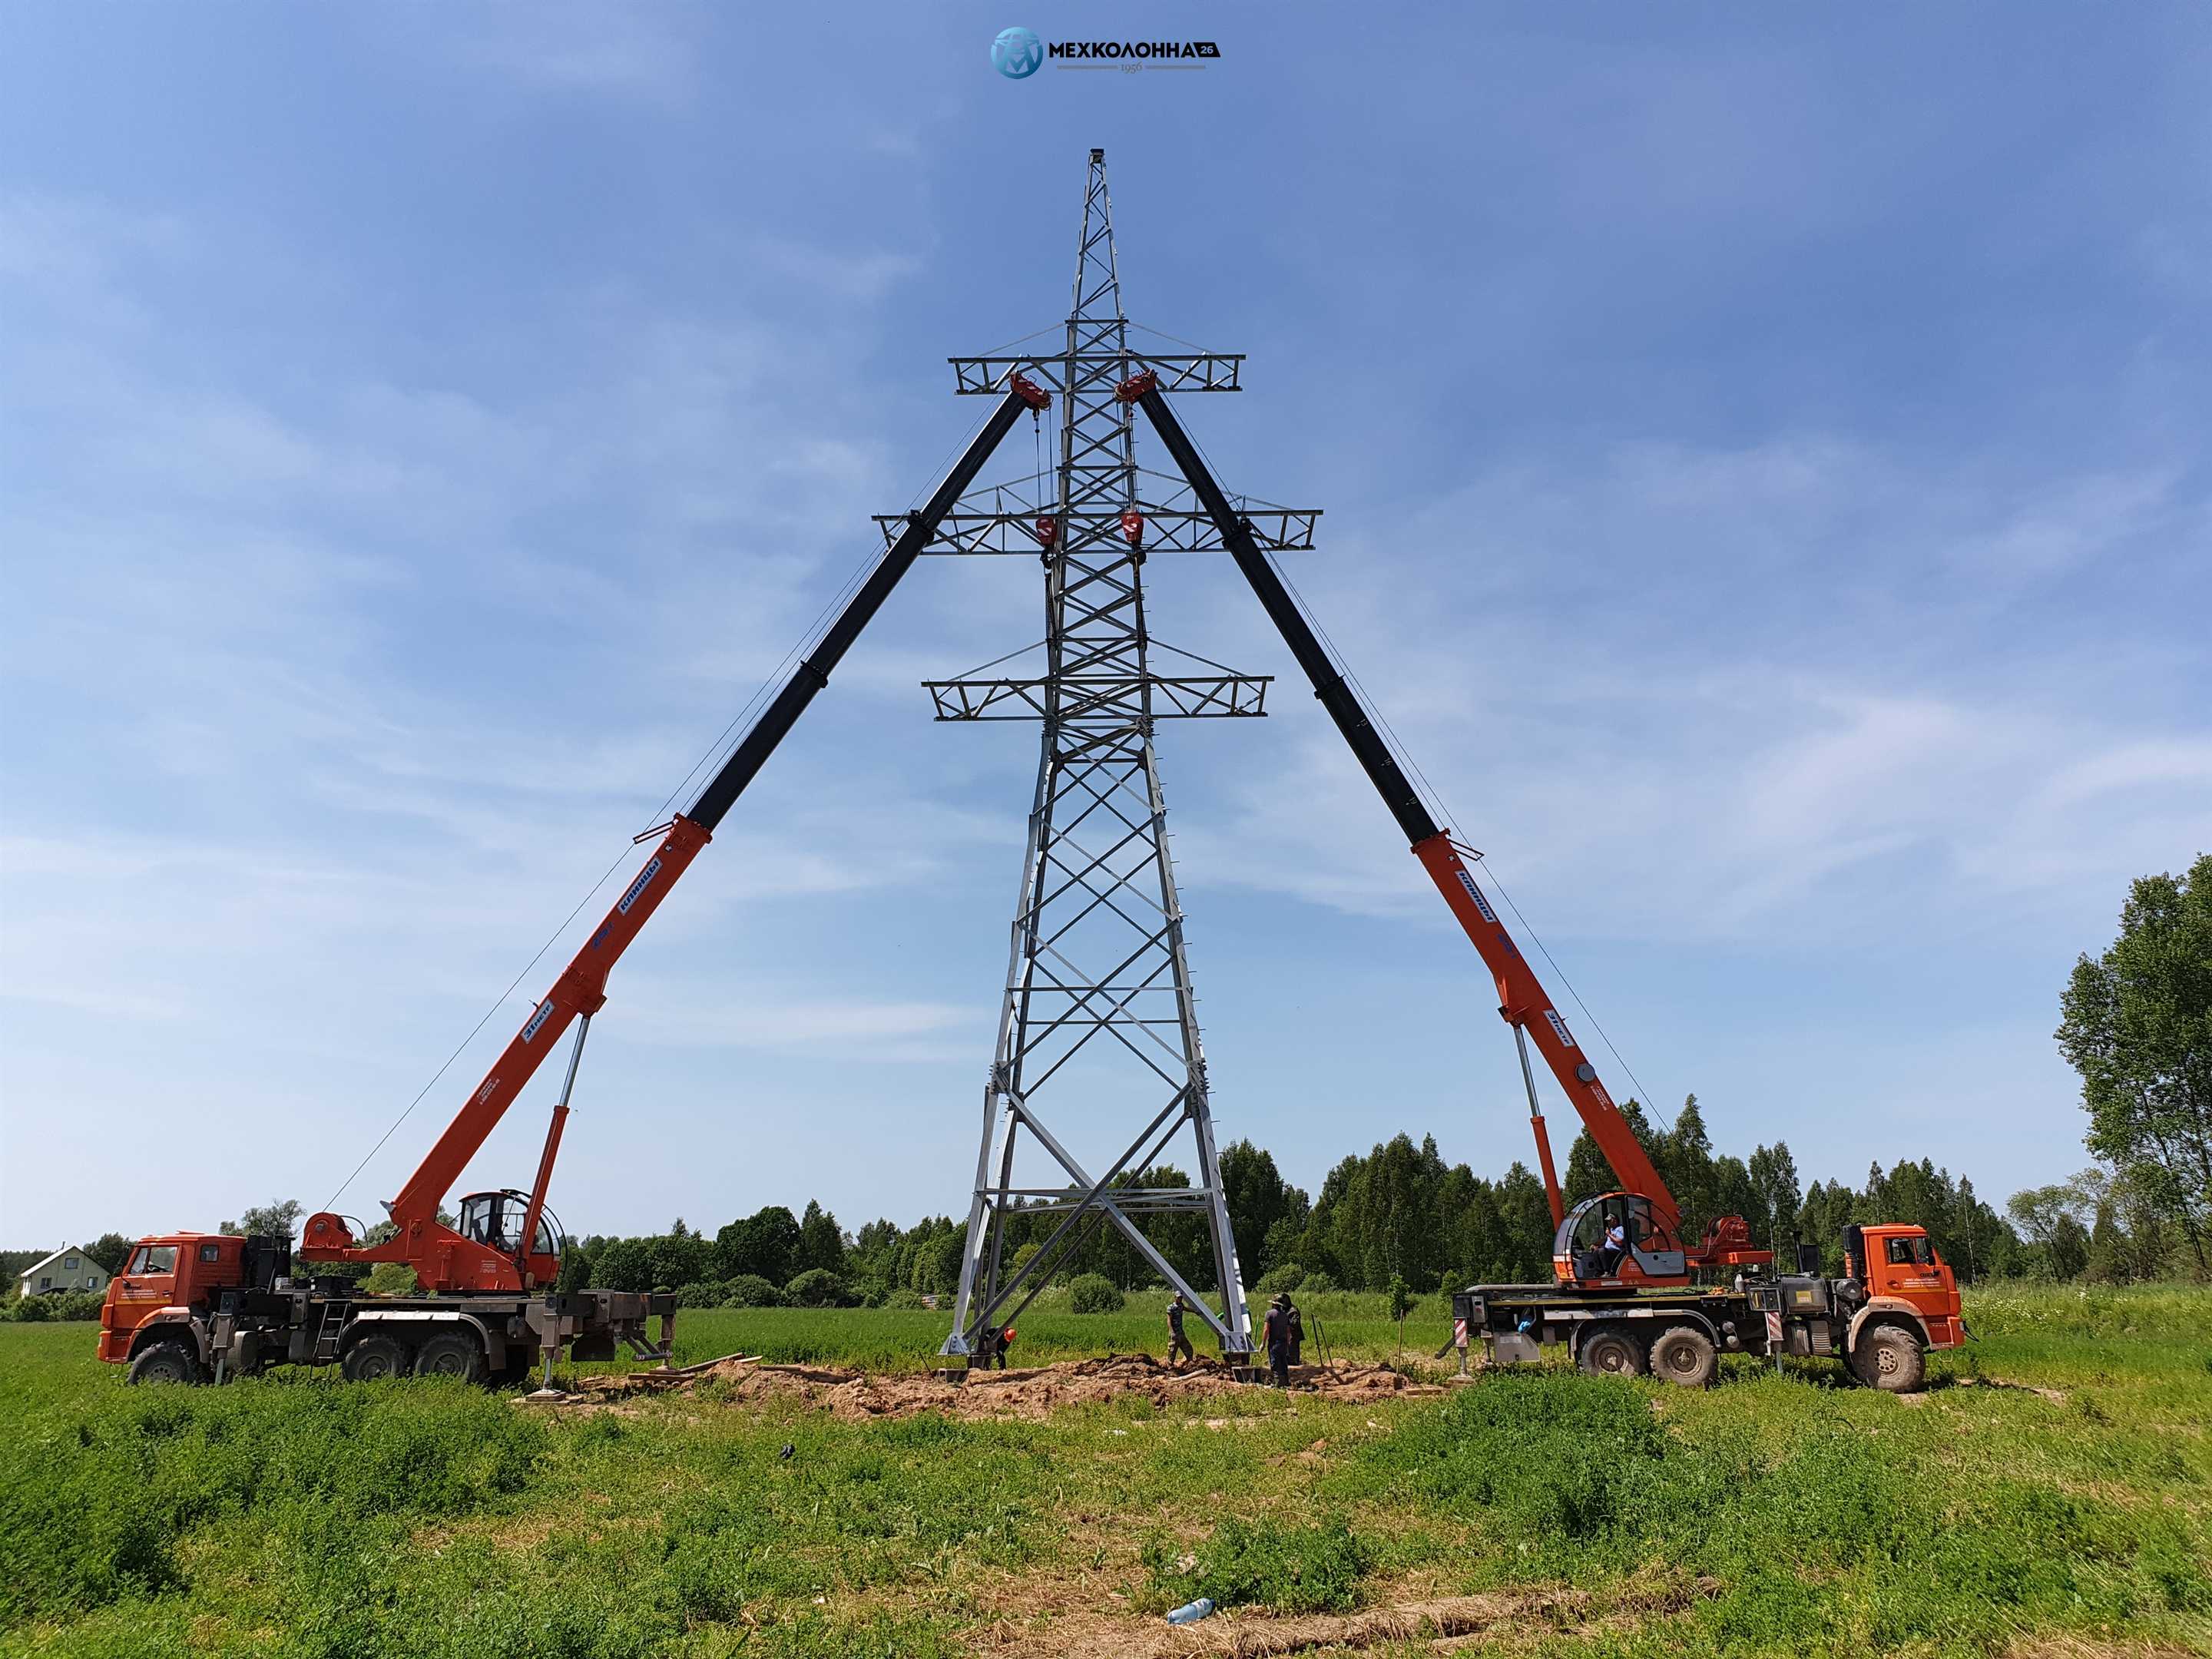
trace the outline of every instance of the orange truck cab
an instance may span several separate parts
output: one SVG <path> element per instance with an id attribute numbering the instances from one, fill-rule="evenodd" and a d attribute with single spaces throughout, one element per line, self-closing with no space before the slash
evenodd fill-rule
<path id="1" fill-rule="evenodd" d="M 1960 1295 L 1952 1270 L 1942 1261 L 1922 1226 L 1900 1224 L 1869 1224 L 1844 1229 L 1845 1272 L 1864 1287 L 1864 1300 L 1853 1313 L 1846 1342 L 1853 1347 L 1863 1327 L 1885 1318 L 1907 1317 L 1918 1324 L 1928 1348 L 1950 1348 L 1966 1340 Z"/>
<path id="2" fill-rule="evenodd" d="M 188 1349 L 204 1361 L 207 1316 L 222 1291 L 250 1282 L 249 1248 L 263 1249 L 272 1242 L 235 1235 L 181 1232 L 144 1238 L 133 1247 L 121 1271 L 111 1279 L 102 1307 L 98 1358 L 110 1363 L 130 1364 L 155 1342 Z"/>

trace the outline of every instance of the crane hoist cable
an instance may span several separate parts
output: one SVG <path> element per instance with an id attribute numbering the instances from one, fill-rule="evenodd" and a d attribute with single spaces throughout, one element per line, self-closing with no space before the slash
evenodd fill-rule
<path id="1" fill-rule="evenodd" d="M 1350 664 L 1349 659 L 1330 635 L 1320 617 L 1278 561 L 1262 547 L 1259 553 L 1282 582 L 1302 616 L 1334 659 L 1339 670 L 1372 717 L 1379 736 L 1402 768 L 1407 769 L 1442 822 L 1454 824 L 1464 822 L 1451 812 L 1437 787 L 1428 778 Z M 1620 1052 L 1606 1030 L 1504 888 L 1492 858 L 1474 852 L 1502 896 L 1577 1006 L 1644 1099 L 1657 1109 L 1657 1103 Z M 1186 431 L 1182 434 L 1212 471 L 1212 459 L 1200 440 Z"/>
<path id="2" fill-rule="evenodd" d="M 653 814 L 657 824 L 702 772 L 727 756 L 747 721 L 782 681 L 793 663 L 817 647 L 827 628 L 881 561 L 881 553 L 874 551 L 864 557 L 794 643 Z M 326 1212 L 342 1197 L 532 972 L 647 837 L 634 837 L 579 899 L 574 908 L 521 969 L 321 1206 Z M 970 444 L 991 417 L 981 419 L 949 455 Z"/>

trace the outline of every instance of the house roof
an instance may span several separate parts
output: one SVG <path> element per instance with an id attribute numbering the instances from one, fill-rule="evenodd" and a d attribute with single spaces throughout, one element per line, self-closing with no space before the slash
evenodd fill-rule
<path id="1" fill-rule="evenodd" d="M 18 1273 L 17 1278 L 26 1278 L 51 1265 L 65 1255 L 75 1253 L 89 1260 L 89 1253 L 82 1247 L 66 1244 L 45 1258 L 30 1265 Z"/>

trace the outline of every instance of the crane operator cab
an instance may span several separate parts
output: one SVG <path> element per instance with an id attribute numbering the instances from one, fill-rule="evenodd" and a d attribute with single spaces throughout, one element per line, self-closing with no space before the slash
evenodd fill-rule
<path id="1" fill-rule="evenodd" d="M 529 1194 L 510 1189 L 468 1194 L 461 1200 L 457 1230 L 464 1238 L 512 1257 L 521 1253 L 520 1232 L 527 1215 Z M 529 1255 L 553 1259 L 556 1273 L 564 1240 L 562 1231 L 550 1210 L 542 1210 Z"/>
<path id="2" fill-rule="evenodd" d="M 1616 1191 L 1586 1200 L 1566 1215 L 1555 1233 L 1553 1256 L 1555 1275 L 1561 1284 L 1630 1287 L 1640 1285 L 1680 1285 L 1689 1279 L 1686 1253 L 1644 1195 Z"/>

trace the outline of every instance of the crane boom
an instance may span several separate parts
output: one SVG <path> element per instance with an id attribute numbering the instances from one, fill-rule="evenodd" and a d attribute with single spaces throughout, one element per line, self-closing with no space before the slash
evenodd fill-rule
<path id="1" fill-rule="evenodd" d="M 1623 1186 L 1648 1198 L 1670 1232 L 1680 1232 L 1679 1206 L 1470 870 L 1450 834 L 1437 823 L 1337 665 L 1333 661 L 1258 544 L 1249 520 L 1235 511 L 1148 370 L 1124 383 L 1118 395 L 1142 408 L 1211 520 L 1235 562 L 1315 689 L 1316 693 L 1495 980 L 1500 1014 L 1524 1040 L 1533 1042 Z M 1531 1091 L 1531 1109 L 1555 1224 L 1563 1219 L 1561 1199 L 1541 1119 Z"/>
<path id="2" fill-rule="evenodd" d="M 1047 408 L 1049 396 L 1024 377 L 1014 374 L 1002 401 L 922 507 L 915 512 L 867 578 L 684 812 L 665 826 L 665 836 L 493 1065 L 388 1207 L 398 1231 L 379 1245 L 360 1247 L 342 1218 L 325 1212 L 310 1218 L 302 1237 L 302 1255 L 319 1259 L 402 1261 L 412 1267 L 425 1290 L 517 1290 L 551 1271 L 546 1257 L 534 1250 L 537 1226 L 567 1111 L 567 1090 L 556 1104 L 522 1224 L 512 1248 L 487 1248 L 484 1241 L 465 1239 L 435 1218 L 440 1203 L 573 1023 L 588 1019 L 605 1004 L 605 984 L 613 967 L 820 690 L 840 660 L 936 533 L 938 526 L 1022 414 Z"/>

